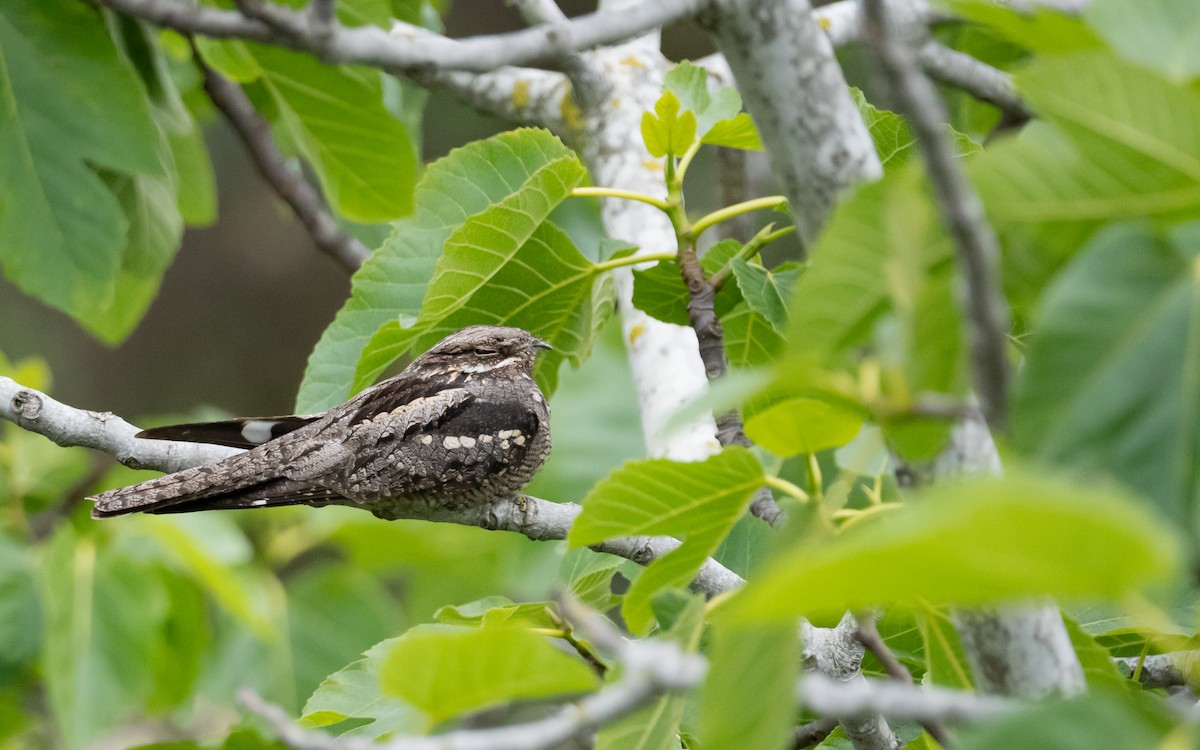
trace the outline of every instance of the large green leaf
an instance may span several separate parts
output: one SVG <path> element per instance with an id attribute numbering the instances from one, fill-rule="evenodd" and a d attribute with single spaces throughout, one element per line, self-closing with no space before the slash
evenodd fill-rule
<path id="1" fill-rule="evenodd" d="M 416 155 L 405 126 L 383 106 L 381 82 L 377 71 L 326 65 L 311 56 L 271 47 L 254 47 L 254 54 L 264 70 L 259 80 L 268 88 L 278 109 L 280 121 L 318 175 L 326 194 L 341 215 L 362 222 L 380 222 L 397 218 L 411 211 L 416 173 Z"/>
<path id="2" fill-rule="evenodd" d="M 701 697 L 700 733 L 705 747 L 754 750 L 787 747 L 795 719 L 794 686 L 800 663 L 798 633 L 794 623 L 740 625 L 719 619 L 713 628 L 714 637 L 708 652 L 712 664 Z"/>
<path id="3" fill-rule="evenodd" d="M 1107 691 L 1094 691 L 1070 701 L 1052 700 L 1038 702 L 1019 712 L 980 722 L 962 731 L 956 738 L 955 746 L 964 750 L 1008 750 L 1019 747 L 1023 750 L 1077 750 L 1194 747 L 1191 731 L 1173 732 L 1176 722 L 1167 705 L 1149 694 L 1129 695 Z"/>
<path id="4" fill-rule="evenodd" d="M 594 339 L 613 310 L 613 290 L 608 275 L 603 273 L 575 247 L 567 235 L 543 217 L 569 194 L 571 188 L 582 177 L 583 167 L 570 157 L 553 163 L 533 176 L 523 189 L 499 204 L 471 218 L 448 239 L 431 280 L 417 321 L 407 329 L 397 321 L 382 328 L 364 350 L 353 388 L 365 387 L 404 350 L 423 351 L 457 328 L 480 323 L 521 327 L 545 339 L 554 349 L 540 357 L 534 374 L 548 394 L 555 389 L 559 366 L 565 358 L 577 366 L 589 355 Z"/>
<path id="5" fill-rule="evenodd" d="M 927 490 L 919 499 L 874 521 L 857 525 L 823 545 L 807 545 L 786 551 L 760 571 L 760 575 L 740 593 L 734 607 L 746 618 L 789 618 L 802 613 L 854 610 L 885 603 L 970 605 L 1047 595 L 1071 598 L 1112 598 L 1167 575 L 1177 563 L 1178 548 L 1173 533 L 1123 494 L 1029 475 L 941 485 Z"/>
<path id="6" fill-rule="evenodd" d="M 1037 317 L 1026 364 L 1015 385 L 1013 416 L 1015 442 L 1021 450 L 1049 462 L 1113 476 L 1155 500 L 1161 510 L 1193 537 L 1200 533 L 1197 499 L 1200 488 L 1200 287 L 1195 256 L 1200 225 L 1192 224 L 1170 239 L 1136 226 L 1120 226 L 1098 236 L 1047 292 Z"/>
<path id="7" fill-rule="evenodd" d="M 340 403 L 347 397 L 364 347 L 384 324 L 402 318 L 416 319 L 444 242 L 472 217 L 520 192 L 550 164 L 577 159 L 570 150 L 548 132 L 537 130 L 517 130 L 459 148 L 430 166 L 416 187 L 414 215 L 397 223 L 394 233 L 354 275 L 351 296 L 314 349 L 296 402 L 300 411 L 320 410 Z"/>
<path id="8" fill-rule="evenodd" d="M 675 750 L 680 748 L 679 725 L 684 713 L 686 696 L 678 694 L 668 694 L 657 698 L 646 707 L 602 729 L 596 734 L 595 750 Z M 704 629 L 704 602 L 700 597 L 679 595 L 679 600 L 668 602 L 673 610 L 669 618 L 663 611 L 665 607 L 656 605 L 659 619 L 669 623 L 665 635 L 689 652 L 696 652 Z"/>
<path id="9" fill-rule="evenodd" d="M 362 657 L 326 678 L 307 701 L 302 712 L 301 724 L 314 727 L 332 726 L 348 720 L 358 720 L 366 722 L 345 732 L 343 736 L 365 736 L 373 739 L 393 733 L 416 733 L 425 726 L 426 720 L 418 709 L 396 696 L 384 693 L 380 687 L 380 674 L 382 665 L 399 638 L 383 640 L 365 652 Z"/>
<path id="10" fill-rule="evenodd" d="M 796 284 L 788 326 L 788 364 L 783 376 L 787 381 L 805 380 L 808 373 L 842 373 L 857 376 L 866 350 L 882 369 L 883 397 L 899 410 L 906 409 L 924 393 L 959 395 L 965 391 L 968 375 L 960 310 L 956 302 L 954 252 L 928 193 L 927 179 L 914 162 L 890 172 L 880 182 L 865 186 L 839 206 L 814 248 L 811 264 Z M 885 426 L 894 449 L 914 459 L 937 449 L 948 428 L 943 425 L 900 423 Z M 914 438 L 914 426 L 922 431 Z"/>
<path id="11" fill-rule="evenodd" d="M 381 682 L 384 692 L 402 698 L 425 713 L 430 726 L 461 714 L 514 701 L 592 690 L 597 684 L 597 677 L 583 661 L 568 656 L 554 647 L 546 637 L 533 632 L 505 627 L 470 629 L 441 626 L 418 626 L 396 640 L 381 669 Z"/>
<path id="12" fill-rule="evenodd" d="M 614 537 L 648 535 L 671 535 L 683 538 L 683 545 L 649 565 L 627 592 L 623 612 L 626 621 L 634 631 L 646 632 L 654 620 L 649 600 L 664 587 L 685 585 L 732 528 L 754 490 L 763 484 L 763 468 L 749 451 L 733 446 L 700 462 L 681 462 L 657 459 L 630 462 L 596 485 L 583 503 L 583 509 L 567 537 L 572 546 L 591 545 Z"/>
<path id="13" fill-rule="evenodd" d="M 1080 52 L 1038 60 L 1016 78 L 1018 85 L 1031 104 L 1054 127 L 1029 127 L 1018 137 L 996 145 L 970 163 L 970 173 L 984 200 L 990 217 L 1004 229 L 1031 236 L 1036 244 L 1029 250 L 1051 269 L 1106 222 L 1143 217 L 1174 219 L 1200 215 L 1200 135 L 1194 125 L 1200 115 L 1200 92 L 1103 52 Z"/>
<path id="14" fill-rule="evenodd" d="M 0 260 L 8 277 L 22 289 L 86 323 L 112 303 L 122 269 L 128 223 L 120 202 L 94 168 L 100 167 L 120 175 L 138 175 L 161 178 L 167 174 L 154 150 L 158 139 L 144 91 L 135 73 L 118 55 L 98 10 L 66 0 L 12 0 L 0 8 L 0 172 L 5 176 L 0 191 Z"/>
<path id="15" fill-rule="evenodd" d="M 42 636 L 42 618 L 41 605 L 37 593 L 32 555 L 29 547 L 7 536 L 0 536 L 0 674 L 6 668 L 23 664 L 35 657 L 38 652 Z"/>
<path id="16" fill-rule="evenodd" d="M 1192 0 L 1156 0 L 1152 2 L 1138 2 L 1134 0 L 1095 0 L 1086 6 L 1085 17 L 1091 27 L 1117 51 L 1132 61 L 1156 68 L 1176 80 L 1187 80 L 1200 74 L 1200 46 L 1196 45 L 1200 37 L 1200 7 Z"/>
<path id="17" fill-rule="evenodd" d="M 1054 54 L 1101 47 L 1103 43 L 1078 15 L 1062 13 L 1050 7 L 1042 8 L 1035 6 L 1018 10 L 985 0 L 937 0 L 938 4 L 947 6 L 954 14 L 985 26 L 992 32 L 1002 38 L 1023 46 L 1033 51 Z"/>

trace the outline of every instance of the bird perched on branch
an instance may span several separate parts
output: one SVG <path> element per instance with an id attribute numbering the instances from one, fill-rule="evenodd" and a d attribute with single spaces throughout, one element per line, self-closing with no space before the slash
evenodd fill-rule
<path id="1" fill-rule="evenodd" d="M 251 449 L 212 464 L 185 470 L 93 496 L 95 519 L 136 512 L 169 513 L 301 504 L 317 506 L 336 504 L 362 507 L 385 519 L 400 517 L 412 506 L 432 504 L 461 507 L 473 501 L 513 494 L 527 484 L 542 465 L 550 449 L 549 409 L 531 374 L 537 354 L 550 346 L 522 329 L 474 325 L 449 335 L 394 377 L 381 382 L 323 414 L 181 425 L 145 430 L 138 437 L 216 443 Z"/>

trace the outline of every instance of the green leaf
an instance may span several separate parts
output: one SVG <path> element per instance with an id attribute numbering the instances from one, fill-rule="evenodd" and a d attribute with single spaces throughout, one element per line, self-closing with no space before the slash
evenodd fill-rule
<path id="1" fill-rule="evenodd" d="M 744 150 L 762 151 L 764 147 L 759 134 L 750 116 L 745 113 L 740 113 L 731 118 L 716 122 L 702 137 L 702 142 L 706 144 Z"/>
<path id="2" fill-rule="evenodd" d="M 813 250 L 811 264 L 795 285 L 788 328 L 789 377 L 832 371 L 857 376 L 866 347 L 883 368 L 884 397 L 897 409 L 908 408 L 922 392 L 958 395 L 966 390 L 968 372 L 959 305 L 955 301 L 954 251 L 928 194 L 927 179 L 916 163 L 890 172 L 881 181 L 863 187 L 839 206 Z M 891 440 L 910 436 L 900 430 L 908 425 L 883 425 Z M 912 457 L 911 439 L 893 444 L 903 455 Z M 928 428 L 943 436 L 949 431 L 944 423 Z"/>
<path id="3" fill-rule="evenodd" d="M 1063 621 L 1074 650 L 1084 671 L 1088 683 L 1092 688 L 1105 687 L 1121 689 L 1129 685 L 1118 669 L 1109 652 L 1102 646 L 1075 621 L 1064 613 Z"/>
<path id="4" fill-rule="evenodd" d="M 731 529 L 755 489 L 763 484 L 763 471 L 756 458 L 746 449 L 731 447 L 701 462 L 691 463 L 657 459 L 630 462 L 599 482 L 583 502 L 583 510 L 573 525 L 567 539 L 572 546 L 583 546 L 622 536 L 671 535 L 683 538 L 683 546 L 651 563 L 627 591 L 623 613 L 631 629 L 645 633 L 652 623 L 651 597 L 664 587 L 685 585 Z"/>
<path id="5" fill-rule="evenodd" d="M 518 192 L 548 164 L 574 156 L 563 144 L 547 132 L 538 130 L 517 130 L 464 146 L 429 166 L 416 189 L 414 215 L 397 223 L 392 236 L 354 275 L 350 298 L 315 347 L 296 401 L 299 412 L 319 411 L 345 401 L 362 352 L 380 327 L 403 316 L 416 318 L 444 242 L 470 218 Z"/>
<path id="6" fill-rule="evenodd" d="M 95 170 L 96 166 L 116 174 L 164 177 L 164 170 L 154 150 L 158 140 L 142 83 L 114 47 L 100 13 L 93 8 L 62 0 L 11 0 L 0 11 L 0 172 L 5 178 L 0 190 L 0 261 L 7 277 L 24 290 L 86 324 L 113 301 L 121 270 L 128 226 L 121 204 Z"/>
<path id="7" fill-rule="evenodd" d="M 341 736 L 375 739 L 388 734 L 407 734 L 419 732 L 427 722 L 415 707 L 398 698 L 383 692 L 380 687 L 380 672 L 385 659 L 400 639 L 392 638 L 380 642 L 365 652 L 363 656 L 325 679 L 305 704 L 299 723 L 311 727 L 324 727 L 355 719 L 368 722 L 348 731 Z"/>
<path id="8" fill-rule="evenodd" d="M 195 674 L 185 667 L 186 659 L 171 651 L 177 647 L 196 649 L 197 643 L 172 644 L 172 599 L 158 568 L 109 548 L 98 550 L 93 539 L 79 537 L 66 525 L 51 540 L 39 565 L 41 597 L 45 605 L 46 624 L 43 663 L 50 712 L 64 747 L 73 750 L 93 746 L 103 732 L 116 726 L 152 701 L 160 687 L 155 678 L 171 667 L 175 681 L 172 690 L 185 693 Z"/>
<path id="9" fill-rule="evenodd" d="M 279 110 L 279 119 L 306 159 L 312 164 L 328 197 L 340 214 L 358 222 L 383 222 L 411 213 L 417 166 L 416 155 L 405 126 L 384 108 L 378 71 L 330 66 L 309 55 L 275 48 L 256 46 L 253 53 L 264 69 L 260 78 Z"/>
<path id="10" fill-rule="evenodd" d="M 1193 747 L 1190 737 L 1173 732 L 1176 722 L 1166 704 L 1155 696 L 1094 691 L 1071 701 L 1051 700 L 1038 701 L 1025 710 L 973 724 L 957 735 L 955 746 L 961 750 L 1008 750 L 1019 747 L 1023 750 L 1090 750 L 1094 748 L 1160 748 L 1176 746 L 1168 741 L 1168 736 L 1177 741 L 1179 747 Z"/>
<path id="11" fill-rule="evenodd" d="M 1054 464 L 1111 475 L 1153 499 L 1160 509 L 1194 539 L 1200 532 L 1196 498 L 1200 483 L 1200 386 L 1196 380 L 1200 365 L 1200 291 L 1195 254 L 1200 225 L 1195 223 L 1167 238 L 1136 226 L 1121 226 L 1101 234 L 1062 274 L 1045 295 L 1029 345 L 1028 359 L 1015 384 L 1013 411 L 1014 439 L 1020 450 Z"/>
<path id="12" fill-rule="evenodd" d="M 877 108 L 868 102 L 860 90 L 852 87 L 851 94 L 871 135 L 878 155 L 886 173 L 904 165 L 915 150 L 916 142 L 903 118 L 894 112 Z M 965 155 L 981 151 L 982 147 L 966 135 L 946 126 L 947 137 L 954 142 L 958 155 Z"/>
<path id="13" fill-rule="evenodd" d="M 1148 582 L 1160 580 L 1175 568 L 1179 550 L 1171 531 L 1122 494 L 1026 475 L 931 487 L 915 502 L 867 524 L 857 524 L 824 545 L 793 548 L 766 565 L 738 597 L 737 610 L 744 618 L 789 618 L 802 613 L 854 610 L 884 603 L 973 605 L 1044 595 L 1067 598 L 1114 598 Z"/>
<path id="14" fill-rule="evenodd" d="M 863 417 L 861 413 L 836 406 L 826 401 L 804 398 L 788 398 L 747 415 L 745 423 L 746 434 L 754 443 L 779 456 L 788 457 L 803 453 L 813 453 L 847 444 L 858 434 L 863 424 Z"/>
<path id="15" fill-rule="evenodd" d="M 664 91 L 675 95 L 684 109 L 693 112 L 696 118 L 696 134 L 702 137 L 707 135 L 718 123 L 725 123 L 724 131 L 734 126 L 729 122 L 737 117 L 742 105 L 741 97 L 734 88 L 724 85 L 711 94 L 708 85 L 708 74 L 706 70 L 685 60 L 673 67 L 664 77 Z M 744 139 L 748 137 L 743 131 L 740 135 Z M 753 124 L 749 122 L 749 128 L 753 133 Z M 739 123 L 738 128 L 744 130 L 744 125 Z"/>
<path id="16" fill-rule="evenodd" d="M 634 282 L 633 303 L 636 308 L 661 321 L 685 326 L 689 325 L 687 306 L 689 295 L 680 275 L 679 267 L 675 261 L 661 261 L 646 269 L 633 270 Z M 709 277 L 731 260 L 743 246 L 735 240 L 727 239 L 714 244 L 701 259 L 701 267 Z M 733 285 L 727 283 L 716 296 L 715 307 L 718 316 L 722 316 L 742 300 Z"/>
<path id="17" fill-rule="evenodd" d="M 24 664 L 37 655 L 42 637 L 42 607 L 38 597 L 30 548 L 7 536 L 0 536 L 0 674 L 7 667 Z"/>
<path id="18" fill-rule="evenodd" d="M 604 728 L 597 733 L 595 745 L 598 750 L 673 750 L 680 747 L 679 734 L 679 725 L 685 709 L 686 696 L 675 694 L 661 696 L 645 708 L 619 721 Z M 678 643 L 690 652 L 695 652 L 698 648 L 704 624 L 704 601 L 698 597 L 684 595 L 681 608 L 676 612 L 665 635 Z M 660 615 L 660 619 L 666 620 L 666 616 Z"/>
<path id="19" fill-rule="evenodd" d="M 1057 54 L 1102 47 L 1103 43 L 1078 15 L 1064 14 L 1048 7 L 1042 8 L 1035 6 L 1018 11 L 984 0 L 939 0 L 939 4 L 944 5 L 956 15 L 987 27 L 990 31 L 1004 39 L 1023 46 L 1035 52 Z"/>
<path id="20" fill-rule="evenodd" d="M 766 318 L 777 331 L 784 333 L 787 321 L 787 300 L 791 299 L 792 291 L 801 272 L 801 267 L 792 264 L 770 271 L 760 265 L 752 264 L 739 258 L 733 258 L 730 262 L 733 273 L 737 280 L 740 292 L 751 309 Z"/>
<path id="21" fill-rule="evenodd" d="M 643 114 L 641 126 L 642 136 L 648 151 L 655 159 L 666 156 L 677 157 L 681 155 L 695 142 L 697 133 L 697 119 L 695 113 L 690 110 L 681 110 L 679 99 L 669 91 L 665 91 L 655 105 L 655 113 L 647 112 Z"/>
<path id="22" fill-rule="evenodd" d="M 551 629 L 560 627 L 561 621 L 555 613 L 555 605 L 548 601 L 516 603 L 504 596 L 491 596 L 461 605 L 449 605 L 439 608 L 433 616 L 436 621 L 443 624 L 471 627 L 493 627 L 504 625 L 538 629 Z"/>
<path id="23" fill-rule="evenodd" d="M 1051 257 L 1040 262 L 1051 267 L 1080 246 L 1100 225 L 1129 218 L 1179 219 L 1200 215 L 1200 136 L 1192 125 L 1200 115 L 1200 91 L 1172 82 L 1159 74 L 1101 52 L 1083 52 L 1038 60 L 1016 78 L 1019 88 L 1032 107 L 1053 126 L 1029 127 L 1017 138 L 1003 141 L 970 162 L 969 171 L 984 200 L 990 217 L 1004 229 L 1029 235 L 1036 243 L 1026 253 Z"/>
<path id="24" fill-rule="evenodd" d="M 957 632 L 946 607 L 936 607 L 922 606 L 917 614 L 917 621 L 923 641 L 925 661 L 926 680 L 934 684 L 970 691 L 974 688 L 971 669 L 966 660 Z"/>
<path id="25" fill-rule="evenodd" d="M 726 352 L 730 365 L 736 368 L 749 368 L 768 365 L 774 363 L 778 355 L 784 348 L 784 339 L 770 322 L 760 314 L 753 311 L 747 302 L 741 302 L 720 318 L 725 334 L 724 340 Z"/>
<path id="26" fill-rule="evenodd" d="M 602 553 L 598 553 L 586 548 L 577 548 L 568 550 L 560 566 L 558 578 L 581 603 L 594 610 L 606 611 L 615 606 L 617 598 L 612 589 L 612 580 L 619 567 L 628 562 L 621 558 Z"/>
<path id="27" fill-rule="evenodd" d="M 385 692 L 400 697 L 423 711 L 432 725 L 461 714 L 507 703 L 516 700 L 538 698 L 590 690 L 596 687 L 597 677 L 584 663 L 559 651 L 544 637 L 528 631 L 506 628 L 464 629 L 441 626 L 419 626 L 397 639 L 381 668 L 381 683 Z"/>
<path id="28" fill-rule="evenodd" d="M 599 331 L 613 311 L 613 290 L 608 275 L 599 274 L 562 231 L 546 220 L 535 229 L 532 236 L 509 256 L 499 249 L 464 251 L 451 260 L 452 246 L 450 242 L 427 293 L 426 305 L 452 300 L 454 275 L 481 279 L 475 288 L 465 290 L 461 306 L 452 313 L 426 314 L 427 306 L 411 329 L 388 325 L 377 334 L 364 350 L 353 388 L 357 390 L 368 385 L 403 350 L 423 351 L 448 334 L 467 325 L 481 323 L 521 327 L 548 341 L 555 349 L 540 356 L 533 374 L 548 395 L 556 389 L 558 369 L 565 358 L 577 367 L 586 358 Z"/>
<path id="29" fill-rule="evenodd" d="M 1195 3 L 1190 0 L 1158 0 L 1152 3 L 1144 3 L 1131 0 L 1097 0 L 1085 6 L 1084 15 L 1089 25 L 1117 51 L 1130 60 L 1159 70 L 1175 80 L 1184 81 L 1200 74 L 1200 53 L 1195 42 L 1200 36 L 1200 13 Z"/>
<path id="30" fill-rule="evenodd" d="M 797 629 L 794 623 L 738 625 L 722 620 L 714 622 L 712 642 L 708 650 L 711 666 L 701 697 L 700 732 L 704 747 L 737 749 L 782 748 L 789 745 L 795 712 L 793 692 L 800 661 Z"/>

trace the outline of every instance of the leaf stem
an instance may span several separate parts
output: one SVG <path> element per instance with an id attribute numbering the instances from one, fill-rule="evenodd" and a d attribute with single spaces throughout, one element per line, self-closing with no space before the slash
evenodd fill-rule
<path id="1" fill-rule="evenodd" d="M 783 195 L 763 197 L 728 206 L 713 212 L 702 217 L 692 224 L 690 231 L 692 238 L 699 237 L 704 231 L 714 225 L 750 211 L 779 207 L 787 204 L 787 200 Z"/>
<path id="2" fill-rule="evenodd" d="M 676 180 L 681 184 L 691 162 L 697 153 L 701 145 L 701 141 L 698 137 L 689 148 L 681 156 L 676 171 Z"/>
<path id="3" fill-rule="evenodd" d="M 570 192 L 571 197 L 606 197 L 624 199 L 647 204 L 666 212 L 669 208 L 667 201 L 636 191 L 604 187 L 577 187 Z"/>
<path id="4" fill-rule="evenodd" d="M 808 502 L 811 498 L 809 494 L 795 484 L 776 476 L 767 474 L 765 477 L 764 482 L 767 486 L 777 490 L 803 503 Z"/>
<path id="5" fill-rule="evenodd" d="M 599 273 L 622 267 L 637 265 L 642 263 L 663 261 L 668 260 L 673 261 L 676 257 L 675 253 L 670 252 L 648 254 L 627 256 L 618 258 L 613 258 L 608 260 L 593 264 L 592 269 L 592 273 Z"/>
<path id="6" fill-rule="evenodd" d="M 758 254 L 762 248 L 780 238 L 796 232 L 795 226 L 790 226 L 773 231 L 774 223 L 765 226 L 738 251 L 734 258 L 748 260 Z M 710 282 L 715 292 L 720 290 L 732 274 L 732 259 L 711 276 Z"/>

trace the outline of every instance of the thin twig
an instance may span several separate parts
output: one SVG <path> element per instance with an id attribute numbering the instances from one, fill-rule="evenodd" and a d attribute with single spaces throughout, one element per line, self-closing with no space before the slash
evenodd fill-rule
<path id="1" fill-rule="evenodd" d="M 796 727 L 793 731 L 792 746 L 794 750 L 801 750 L 822 743 L 838 726 L 837 718 L 825 717 Z"/>
<path id="2" fill-rule="evenodd" d="M 905 35 L 891 25 L 886 0 L 862 0 L 864 33 L 878 57 L 880 69 L 900 110 L 907 118 L 923 155 L 936 193 L 938 209 L 955 243 L 964 278 L 963 301 L 968 321 L 973 382 L 986 420 L 993 429 L 1002 431 L 1006 425 L 1010 373 L 1007 357 L 1006 336 L 1009 326 L 1009 318 L 999 279 L 999 248 L 997 239 L 984 214 L 982 203 L 963 173 L 943 132 L 943 124 L 948 119 L 944 105 L 930 82 L 919 72 L 914 51 L 905 41 Z"/>
<path id="3" fill-rule="evenodd" d="M 352 235 L 342 231 L 317 192 L 302 176 L 289 168 L 285 158 L 272 138 L 269 124 L 255 109 L 252 103 L 237 84 L 223 78 L 205 64 L 198 52 L 194 52 L 193 59 L 202 72 L 204 89 L 214 104 L 223 114 L 243 142 L 260 173 L 277 194 L 287 203 L 319 249 L 352 273 L 370 256 L 370 251 Z"/>
<path id="4" fill-rule="evenodd" d="M 915 684 L 911 674 L 900 662 L 883 639 L 877 628 L 874 615 L 868 614 L 858 618 L 857 640 L 879 660 L 888 676 L 897 682 L 909 685 Z M 946 726 L 939 720 L 927 720 L 922 722 L 922 726 L 943 748 L 952 747 L 952 739 Z"/>
<path id="5" fill-rule="evenodd" d="M 1016 124 L 1028 121 L 1033 115 L 1017 91 L 1010 75 L 967 54 L 950 48 L 936 41 L 930 41 L 921 47 L 918 53 L 918 60 L 926 74 L 942 83 L 961 89 L 981 101 L 991 104 L 1001 110 L 1007 123 Z"/>

